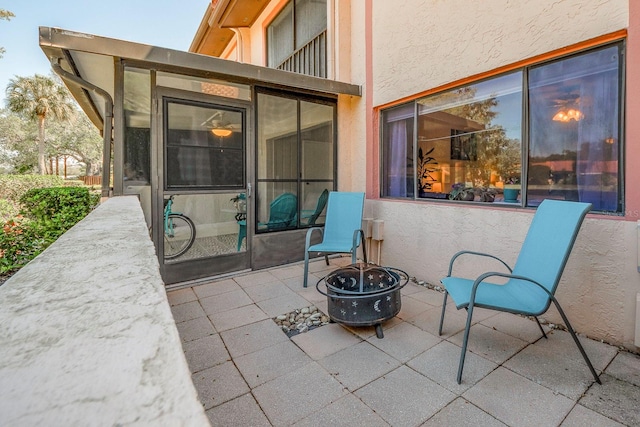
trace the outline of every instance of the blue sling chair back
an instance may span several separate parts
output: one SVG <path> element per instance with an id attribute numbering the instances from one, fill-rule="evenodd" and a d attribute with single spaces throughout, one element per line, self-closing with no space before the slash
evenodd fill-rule
<path id="1" fill-rule="evenodd" d="M 296 219 L 297 207 L 297 197 L 291 193 L 283 193 L 271 202 L 270 207 L 269 221 L 266 223 L 259 223 L 258 226 L 261 230 L 265 228 L 271 230 L 284 229 L 295 224 Z"/>
<path id="2" fill-rule="evenodd" d="M 462 251 L 454 254 L 450 262 L 447 276 L 441 280 L 445 290 L 438 334 L 442 334 L 447 297 L 451 296 L 458 310 L 464 308 L 468 311 L 457 377 L 457 383 L 461 383 L 462 374 L 474 307 L 478 307 L 534 317 L 544 337 L 546 335 L 536 316 L 544 314 L 553 302 L 596 381 L 600 383 L 599 378 L 560 305 L 554 295 L 583 220 L 587 213 L 591 208 L 591 204 L 585 203 L 551 200 L 544 200 L 537 209 L 518 257 L 513 269 L 498 257 L 480 252 Z M 496 272 L 486 272 L 472 279 L 453 276 L 452 271 L 456 260 L 463 255 L 486 257 L 496 259 L 508 269 L 510 273 Z M 502 278 L 507 280 L 502 284 L 491 283 L 491 278 Z"/>
<path id="3" fill-rule="evenodd" d="M 364 240 L 364 233 L 362 229 L 362 219 L 365 195 L 363 192 L 333 192 L 329 192 L 324 230 L 320 227 L 313 227 L 307 230 L 305 244 L 304 287 L 307 287 L 309 255 L 310 252 L 324 253 L 326 264 L 329 265 L 327 254 L 334 253 L 352 253 L 352 263 L 356 264 L 356 255 L 357 249 Z M 311 246 L 311 238 L 314 231 L 319 231 L 322 235 L 322 242 Z M 366 252 L 363 244 L 363 251 L 364 261 L 367 262 Z"/>
<path id="4" fill-rule="evenodd" d="M 307 221 L 307 225 L 314 225 L 320 216 L 324 209 L 328 201 L 329 191 L 325 188 L 318 199 L 315 211 L 310 215 Z"/>

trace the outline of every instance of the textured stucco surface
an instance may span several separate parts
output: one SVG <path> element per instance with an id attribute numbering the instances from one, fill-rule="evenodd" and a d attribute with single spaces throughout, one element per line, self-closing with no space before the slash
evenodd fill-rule
<path id="1" fill-rule="evenodd" d="M 209 425 L 194 388 L 159 273 L 157 259 L 136 197 L 119 197 L 108 200 L 0 287 L 0 426 L 153 425 L 199 426 Z"/>
<path id="2" fill-rule="evenodd" d="M 366 25 L 371 25 L 372 45 L 369 51 L 362 36 L 352 36 L 352 79 L 357 82 L 362 81 L 363 52 L 370 56 L 372 78 L 363 82 L 363 103 L 368 101 L 373 109 L 447 84 L 617 31 L 628 29 L 635 12 L 629 0 L 542 0 L 535 2 L 507 0 L 490 0 L 479 2 L 464 0 L 408 0 L 401 3 L 380 1 L 356 2 L 352 5 L 352 34 L 364 34 Z M 361 125 L 374 127 L 373 135 L 366 143 L 367 169 L 358 173 L 375 175 L 369 183 L 365 216 L 385 220 L 385 239 L 382 245 L 382 263 L 405 269 L 410 274 L 434 284 L 445 275 L 451 255 L 460 249 L 473 249 L 496 254 L 513 264 L 534 211 L 526 209 L 501 209 L 497 205 L 485 206 L 456 205 L 449 203 L 376 200 L 379 190 L 379 162 L 377 124 L 367 120 L 365 113 L 355 103 L 349 119 L 361 140 L 364 136 Z M 575 329 L 589 336 L 636 350 L 637 296 L 640 291 L 640 275 L 637 270 L 638 238 L 636 216 L 624 219 L 591 214 L 585 221 L 567 266 L 557 294 Z M 627 186 L 626 208 L 636 212 L 637 186 Z M 635 158 L 635 134 L 627 134 L 627 160 Z M 630 62 L 636 50 L 633 31 L 629 30 L 628 50 Z M 460 265 L 470 273 L 495 266 L 464 264 Z M 552 307 L 547 316 L 551 322 L 559 322 L 561 318 Z M 362 4 L 371 6 L 371 23 L 366 22 Z M 628 179 L 637 170 L 630 162 L 627 166 Z M 340 148 L 351 143 L 341 138 Z M 627 126 L 635 126 L 636 120 L 631 120 Z M 635 79 L 628 71 L 628 80 Z"/>
<path id="3" fill-rule="evenodd" d="M 628 27 L 628 0 L 542 0 L 534 1 L 494 0 L 473 1 L 465 0 L 406 0 L 400 8 L 396 2 L 373 1 L 373 80 L 375 84 L 374 105 L 380 105 L 454 81 L 494 69 Z"/>

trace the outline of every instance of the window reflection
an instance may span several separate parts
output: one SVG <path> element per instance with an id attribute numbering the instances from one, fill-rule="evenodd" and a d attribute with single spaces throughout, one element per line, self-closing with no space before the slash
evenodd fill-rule
<path id="1" fill-rule="evenodd" d="M 166 158 L 166 188 L 242 188 L 244 181 L 244 140 L 243 131 L 244 119 L 242 111 L 208 105 L 201 105 L 185 101 L 165 99 L 166 109 L 166 132 L 165 136 Z M 214 132 L 219 130 L 229 131 L 219 135 Z"/>
<path id="2" fill-rule="evenodd" d="M 521 73 L 512 73 L 423 99 L 418 101 L 417 182 L 422 197 L 428 197 L 448 192 L 452 199 L 491 201 L 486 198 L 497 195 L 506 182 L 517 181 L 520 177 L 521 154 L 522 82 Z"/>
<path id="3" fill-rule="evenodd" d="M 620 169 L 621 131 L 622 41 L 547 63 L 530 66 L 510 73 L 426 97 L 382 111 L 382 195 L 389 197 L 444 198 L 453 200 L 513 203 L 535 207 L 546 198 L 572 200 L 593 203 L 592 211 L 622 212 Z M 528 114 L 524 114 L 525 98 L 523 94 L 526 82 Z"/>
<path id="4" fill-rule="evenodd" d="M 527 193 L 530 205 L 537 205 L 546 197 L 587 202 L 594 204 L 594 210 L 614 211 L 618 210 L 618 163 L 620 86 L 619 77 L 619 46 L 612 46 L 607 48 L 587 53 L 531 69 L 529 73 L 530 88 L 529 92 L 531 129 L 530 138 L 529 171 Z"/>
<path id="5" fill-rule="evenodd" d="M 513 73 L 504 76 L 470 85 L 418 100 L 416 149 L 412 150 L 413 132 L 413 106 L 407 105 L 390 110 L 383 115 L 385 145 L 384 152 L 387 171 L 385 186 L 386 195 L 396 197 L 411 196 L 415 187 L 419 198 L 448 198 L 458 200 L 494 201 L 497 195 L 500 199 L 505 183 L 520 181 L 521 166 L 522 73 Z"/>
<path id="6" fill-rule="evenodd" d="M 279 96 L 265 93 L 258 93 L 257 159 L 256 226 L 257 233 L 312 226 L 323 223 L 325 198 L 334 187 L 335 161 L 335 103 L 327 103 L 320 101 Z"/>

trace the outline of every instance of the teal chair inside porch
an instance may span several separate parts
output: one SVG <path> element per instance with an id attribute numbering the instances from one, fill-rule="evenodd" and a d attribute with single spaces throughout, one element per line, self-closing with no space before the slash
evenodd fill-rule
<path id="1" fill-rule="evenodd" d="M 324 209 L 328 200 L 329 192 L 326 188 L 318 198 L 315 210 L 310 215 L 307 220 L 307 225 L 314 225 L 320 216 Z"/>
<path id="2" fill-rule="evenodd" d="M 553 302 L 596 381 L 601 382 L 559 303 L 554 295 L 583 220 L 587 213 L 591 208 L 591 204 L 546 199 L 542 202 L 537 209 L 513 269 L 498 257 L 481 252 L 463 251 L 457 253 L 450 259 L 448 274 L 441 281 L 445 289 L 439 332 L 442 333 L 447 300 L 449 294 L 458 309 L 467 309 L 467 318 L 457 376 L 457 381 L 460 385 L 474 308 L 478 307 L 534 317 L 545 339 L 546 335 L 536 316 L 544 314 Z M 487 257 L 497 260 L 505 266 L 509 272 L 486 272 L 473 278 L 456 277 L 452 273 L 455 261 L 464 255 Z M 491 278 L 502 278 L 507 280 L 504 284 L 491 283 Z"/>
<path id="3" fill-rule="evenodd" d="M 365 194 L 361 192 L 330 192 L 328 196 L 326 219 L 324 227 L 313 227 L 308 229 L 305 241 L 304 287 L 307 287 L 309 254 L 313 252 L 325 255 L 325 260 L 328 266 L 329 264 L 327 255 L 333 253 L 350 253 L 352 257 L 352 263 L 356 263 L 356 257 L 357 249 L 364 240 L 364 233 L 362 229 L 362 222 Z M 311 246 L 311 238 L 314 231 L 319 231 L 322 235 L 322 242 Z M 363 253 L 364 261 L 367 262 L 366 252 L 363 244 Z"/>
<path id="4" fill-rule="evenodd" d="M 261 229 L 274 230 L 285 229 L 294 225 L 297 219 L 297 197 L 291 193 L 283 193 L 274 199 L 270 204 L 269 217 L 269 221 L 265 223 L 259 223 L 257 228 Z M 237 248 L 238 252 L 241 249 L 242 241 L 246 236 L 246 219 L 238 221 L 239 229 Z"/>

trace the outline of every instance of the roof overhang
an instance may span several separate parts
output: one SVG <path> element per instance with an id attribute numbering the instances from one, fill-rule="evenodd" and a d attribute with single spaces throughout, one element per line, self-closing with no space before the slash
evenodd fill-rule
<path id="1" fill-rule="evenodd" d="M 146 65 L 150 68 L 251 84 L 257 84 L 293 90 L 303 90 L 321 94 L 361 96 L 361 86 L 264 67 L 231 61 L 209 56 L 142 44 L 50 27 L 39 27 L 39 45 L 51 62 L 59 64 L 65 71 L 74 75 L 107 92 L 113 97 L 115 88 L 115 62 L 121 60 L 131 60 Z M 98 128 L 102 130 L 102 121 L 105 116 L 104 101 L 96 93 L 81 88 L 71 80 L 63 78 L 63 80 L 83 109 Z"/>
<path id="2" fill-rule="evenodd" d="M 214 56 L 220 56 L 229 43 L 232 41 L 235 33 L 231 28 L 246 28 L 251 27 L 267 5 L 270 0 L 212 0 L 207 9 L 189 49 L 190 52 L 194 52 L 208 54 Z"/>

